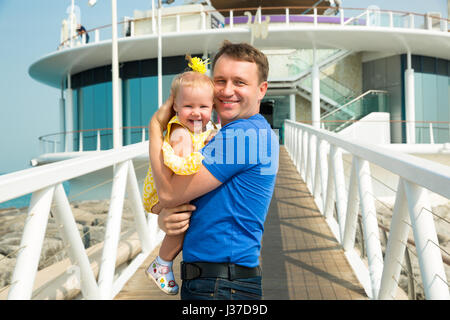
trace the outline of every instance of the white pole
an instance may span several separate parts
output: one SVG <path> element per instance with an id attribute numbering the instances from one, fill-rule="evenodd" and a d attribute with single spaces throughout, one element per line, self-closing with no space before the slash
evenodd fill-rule
<path id="1" fill-rule="evenodd" d="M 407 143 L 416 144 L 415 133 L 415 101 L 414 78 L 414 70 L 411 65 L 411 54 L 409 51 L 407 54 L 407 68 L 405 71 L 405 89 L 406 125 L 407 139 Z"/>
<path id="2" fill-rule="evenodd" d="M 118 244 L 120 239 L 121 221 L 123 209 L 128 170 L 128 162 L 123 162 L 116 165 L 114 169 L 114 177 L 111 195 L 111 199 L 109 209 L 105 234 L 104 248 L 102 253 L 101 266 L 99 273 L 98 280 L 101 298 L 108 300 L 112 298 L 112 291 L 114 278 Z"/>
<path id="3" fill-rule="evenodd" d="M 345 216 L 347 210 L 346 195 L 346 189 L 344 173 L 343 165 L 342 152 L 341 148 L 333 145 L 330 150 L 330 157 L 333 161 L 333 165 L 332 167 L 335 185 L 336 204 L 337 210 L 337 215 L 340 235 L 339 242 L 342 243 L 346 217 Z"/>
<path id="4" fill-rule="evenodd" d="M 320 127 L 320 76 L 317 58 L 317 53 L 315 47 L 313 50 L 313 63 L 311 76 L 312 82 L 312 91 L 311 104 L 312 126 L 319 129 Z"/>
<path id="5" fill-rule="evenodd" d="M 161 25 L 161 0 L 159 0 L 158 17 L 158 108 L 162 105 L 163 101 L 162 100 L 162 43 L 161 32 L 162 34 Z"/>
<path id="6" fill-rule="evenodd" d="M 74 17 L 74 0 L 72 0 L 71 3 L 71 8 L 69 21 L 70 25 L 70 33 L 69 37 L 70 39 L 70 47 L 73 47 L 73 35 L 75 30 L 74 29 L 73 19 Z"/>
<path id="7" fill-rule="evenodd" d="M 67 96 L 66 101 L 66 110 L 65 114 L 66 118 L 65 119 L 66 123 L 65 127 L 67 132 L 71 132 L 74 130 L 73 123 L 73 117 L 74 113 L 73 104 L 73 91 L 71 85 L 71 76 L 69 73 L 67 76 L 67 87 L 66 92 Z M 74 151 L 73 140 L 73 133 L 67 133 L 66 136 L 66 149 L 70 152 Z"/>
<path id="8" fill-rule="evenodd" d="M 117 26 L 117 0 L 111 0 L 112 12 L 112 76 L 113 110 L 113 145 L 114 149 L 122 148 L 121 122 L 120 123 L 121 115 L 121 111 L 119 77 L 118 45 Z"/>
<path id="9" fill-rule="evenodd" d="M 62 184 L 59 184 L 55 189 L 53 214 L 54 214 L 57 224 L 62 226 L 61 233 L 66 245 L 68 245 L 68 251 L 72 264 L 77 264 L 80 269 L 80 284 L 83 297 L 87 299 L 100 299 L 99 290 L 92 269 L 77 227 L 71 208 L 64 190 Z"/>
<path id="10" fill-rule="evenodd" d="M 54 191 L 54 186 L 50 186 L 33 193 L 28 211 L 28 216 L 25 222 L 22 239 L 20 245 L 21 250 L 19 251 L 14 271 L 11 282 L 11 287 L 8 296 L 8 300 L 31 300 L 33 287 L 39 263 L 40 256 L 44 239 L 50 208 Z"/>
<path id="11" fill-rule="evenodd" d="M 290 94 L 290 120 L 295 121 L 296 121 L 296 95 L 294 94 Z"/>
<path id="12" fill-rule="evenodd" d="M 65 109 L 64 88 L 64 81 L 62 81 L 61 84 L 61 89 L 60 91 L 61 95 L 59 100 L 60 122 L 60 132 L 64 132 L 62 137 L 59 138 L 61 145 L 61 150 L 59 151 L 66 152 L 67 152 L 67 140 L 65 130 L 66 132 L 65 119 Z"/>
<path id="13" fill-rule="evenodd" d="M 151 6 L 152 10 L 152 33 L 155 34 L 156 32 L 156 26 L 155 15 L 154 8 L 155 10 L 154 0 L 152 0 Z"/>
<path id="14" fill-rule="evenodd" d="M 431 121 L 429 124 L 430 143 L 430 144 L 434 144 L 434 139 L 433 126 Z"/>

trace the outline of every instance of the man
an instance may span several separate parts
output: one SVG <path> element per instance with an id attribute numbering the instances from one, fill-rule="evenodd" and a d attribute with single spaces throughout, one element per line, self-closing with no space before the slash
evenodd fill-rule
<path id="1" fill-rule="evenodd" d="M 259 114 L 260 103 L 267 90 L 268 62 L 266 56 L 255 48 L 247 44 L 234 44 L 226 40 L 214 59 L 213 72 L 215 106 L 223 127 L 201 152 L 205 158 L 199 172 L 189 176 L 174 175 L 164 164 L 162 154 L 163 132 L 171 115 L 173 99 L 169 99 L 154 115 L 150 123 L 150 160 L 161 207 L 165 208 L 159 214 L 159 226 L 167 233 L 173 235 L 182 233 L 187 230 L 183 245 L 182 280 L 181 299 L 262 299 L 261 274 L 259 259 L 263 226 L 274 189 L 276 174 L 278 167 L 278 139 L 263 116 Z"/>
<path id="2" fill-rule="evenodd" d="M 89 35 L 86 30 L 85 27 L 80 24 L 78 24 L 76 31 L 79 37 L 80 35 L 81 39 L 84 33 L 85 37 L 85 42 L 86 44 L 89 43 Z"/>

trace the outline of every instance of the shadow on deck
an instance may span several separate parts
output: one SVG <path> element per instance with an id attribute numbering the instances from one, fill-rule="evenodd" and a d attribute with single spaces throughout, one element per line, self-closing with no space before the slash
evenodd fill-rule
<path id="1" fill-rule="evenodd" d="M 271 300 L 329 300 L 368 299 L 362 286 L 358 281 L 344 255 L 344 251 L 333 235 L 324 218 L 320 213 L 315 204 L 312 196 L 291 161 L 284 147 L 280 147 L 280 165 L 275 189 L 265 224 L 261 255 L 261 264 L 263 271 L 263 289 L 264 299 Z M 145 275 L 144 270 L 156 256 L 160 247 L 157 247 L 116 297 L 117 300 L 128 300 L 145 299 L 158 300 L 179 299 L 181 295 L 169 296 L 161 292 Z M 175 279 L 180 279 L 179 264 L 181 257 L 181 253 L 174 262 Z M 180 286 L 182 280 L 178 280 Z"/>

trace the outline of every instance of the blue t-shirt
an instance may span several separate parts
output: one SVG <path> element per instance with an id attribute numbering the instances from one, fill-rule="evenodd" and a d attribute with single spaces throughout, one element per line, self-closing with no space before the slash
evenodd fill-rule
<path id="1" fill-rule="evenodd" d="M 218 188 L 192 201 L 196 208 L 191 217 L 189 228 L 184 238 L 183 253 L 183 260 L 187 262 L 228 262 L 250 267 L 254 267 L 258 265 L 265 220 L 274 189 L 279 157 L 279 145 L 277 137 L 263 116 L 257 114 L 247 119 L 240 119 L 225 125 L 201 152 L 205 157 L 203 164 L 210 173 L 222 183 Z"/>

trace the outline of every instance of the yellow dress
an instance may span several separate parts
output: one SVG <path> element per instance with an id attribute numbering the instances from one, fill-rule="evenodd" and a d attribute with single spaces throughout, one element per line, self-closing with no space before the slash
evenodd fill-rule
<path id="1" fill-rule="evenodd" d="M 174 123 L 178 124 L 184 127 L 179 120 L 177 116 L 175 116 L 168 122 L 167 129 L 162 148 L 163 152 L 164 164 L 172 170 L 175 174 L 182 175 L 190 175 L 199 171 L 202 161 L 204 158 L 198 150 L 199 150 L 205 146 L 205 141 L 211 132 L 211 130 L 207 130 L 199 134 L 195 134 L 189 131 L 193 146 L 193 151 L 188 157 L 181 157 L 176 155 L 169 141 L 171 126 Z M 151 213 L 151 208 L 158 202 L 158 198 L 151 170 L 151 166 L 150 165 L 144 182 L 143 193 L 143 201 L 144 207 L 147 212 Z"/>

